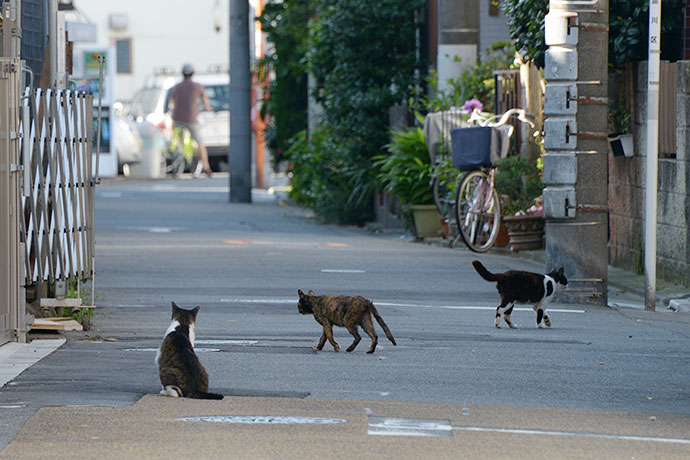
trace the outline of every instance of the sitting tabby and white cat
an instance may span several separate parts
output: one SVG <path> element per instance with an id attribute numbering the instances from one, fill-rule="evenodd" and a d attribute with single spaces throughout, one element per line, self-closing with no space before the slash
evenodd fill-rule
<path id="1" fill-rule="evenodd" d="M 500 329 L 500 318 L 502 314 L 507 325 L 511 328 L 518 327 L 509 319 L 515 303 L 535 303 L 533 308 L 537 315 L 536 321 L 538 327 L 542 329 L 542 321 L 547 327 L 551 327 L 551 322 L 545 311 L 547 305 L 553 297 L 558 285 L 567 286 L 567 281 L 562 267 L 558 270 L 554 270 L 545 275 L 517 270 L 511 270 L 504 273 L 491 273 L 478 260 L 474 260 L 472 263 L 477 272 L 486 280 L 492 282 L 497 282 L 496 286 L 501 298 L 501 303 L 496 309 L 495 327 Z"/>
<path id="2" fill-rule="evenodd" d="M 223 395 L 208 393 L 208 375 L 194 351 L 194 327 L 197 314 L 199 310 L 198 306 L 191 310 L 181 309 L 172 301 L 172 321 L 165 334 L 163 342 L 156 357 L 162 388 L 160 394 L 175 397 L 184 397 L 200 399 L 223 399 Z"/>

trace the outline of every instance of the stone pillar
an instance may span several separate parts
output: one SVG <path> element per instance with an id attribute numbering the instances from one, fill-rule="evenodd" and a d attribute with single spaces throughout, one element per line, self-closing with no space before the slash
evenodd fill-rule
<path id="1" fill-rule="evenodd" d="M 605 306 L 607 302 L 608 234 L 607 179 L 607 90 L 608 0 L 552 0 L 545 24 L 547 50 L 544 69 L 546 82 L 545 111 L 544 202 L 544 213 L 546 220 L 546 262 L 548 270 L 562 266 L 569 281 L 568 289 L 563 296 L 566 300 Z"/>
<path id="2" fill-rule="evenodd" d="M 447 80 L 459 77 L 464 70 L 475 65 L 478 57 L 479 31 L 479 0 L 438 0 L 438 11 L 437 66 L 439 89 L 448 89 Z"/>

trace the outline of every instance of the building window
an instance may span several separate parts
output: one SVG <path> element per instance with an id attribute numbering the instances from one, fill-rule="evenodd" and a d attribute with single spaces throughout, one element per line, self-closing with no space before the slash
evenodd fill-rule
<path id="1" fill-rule="evenodd" d="M 499 16 L 500 14 L 500 7 L 499 9 L 500 0 L 488 0 L 489 2 L 489 15 L 492 16 Z"/>
<path id="2" fill-rule="evenodd" d="M 116 69 L 117 73 L 122 74 L 132 74 L 132 64 L 131 51 L 132 39 L 116 39 Z"/>

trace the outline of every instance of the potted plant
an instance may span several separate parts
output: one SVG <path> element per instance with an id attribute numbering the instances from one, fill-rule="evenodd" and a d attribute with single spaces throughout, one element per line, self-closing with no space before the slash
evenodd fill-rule
<path id="1" fill-rule="evenodd" d="M 617 157 L 632 157 L 634 148 L 633 140 L 633 136 L 630 131 L 632 115 L 627 106 L 625 98 L 623 94 L 616 105 L 614 110 L 610 112 L 608 117 L 610 134 L 608 135 L 609 147 L 612 154 Z"/>
<path id="2" fill-rule="evenodd" d="M 495 175 L 495 187 L 501 199 L 502 221 L 508 232 L 510 249 L 514 251 L 529 249 L 540 249 L 543 245 L 543 233 L 544 221 L 542 215 L 541 198 L 543 187 L 540 168 L 541 160 L 535 162 L 523 155 L 513 155 L 501 160 Z"/>
<path id="3" fill-rule="evenodd" d="M 402 209 L 403 216 L 408 223 L 414 222 L 414 227 L 418 238 L 437 236 L 441 230 L 440 223 L 440 216 L 433 202 L 433 196 L 430 184 L 432 168 L 422 128 L 418 127 L 405 130 L 396 130 L 392 132 L 392 141 L 386 146 L 389 154 L 374 157 L 374 166 L 380 170 L 377 178 L 379 183 L 385 190 L 398 199 Z"/>

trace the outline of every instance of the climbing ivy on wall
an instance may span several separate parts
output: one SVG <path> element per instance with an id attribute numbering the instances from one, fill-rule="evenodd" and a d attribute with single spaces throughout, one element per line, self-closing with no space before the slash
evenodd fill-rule
<path id="1" fill-rule="evenodd" d="M 619 67 L 626 63 L 647 60 L 648 38 L 648 0 L 609 0 L 609 64 Z M 549 0 L 503 0 L 501 4 L 506 16 L 509 31 L 525 61 L 533 61 L 538 67 L 543 68 L 546 48 L 544 41 L 544 19 L 549 10 Z M 682 12 L 683 0 L 662 0 L 662 59 L 675 60 L 680 59 L 682 46 L 681 29 L 684 16 Z"/>

